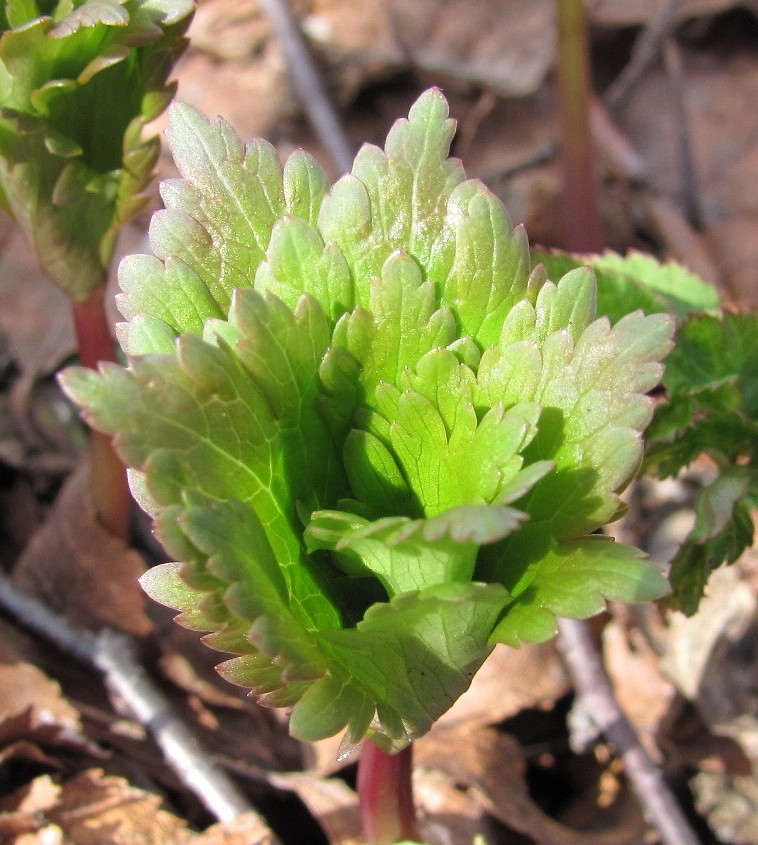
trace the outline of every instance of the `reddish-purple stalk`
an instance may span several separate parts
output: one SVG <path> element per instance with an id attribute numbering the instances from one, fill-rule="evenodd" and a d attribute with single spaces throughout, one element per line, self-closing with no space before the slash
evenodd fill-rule
<path id="1" fill-rule="evenodd" d="M 124 466 L 114 450 L 109 437 L 97 432 L 90 432 L 90 488 L 93 505 L 100 522 L 113 535 L 125 540 L 128 536 L 129 514 L 131 498 L 126 479 Z M 95 369 L 99 361 L 116 361 L 114 346 L 105 309 L 104 297 L 105 287 L 100 285 L 86 300 L 72 302 L 72 311 L 80 363 L 84 366 Z"/>
<path id="2" fill-rule="evenodd" d="M 557 68 L 558 72 L 558 94 L 560 109 L 564 237 L 566 250 L 584 253 L 601 251 L 603 240 L 600 222 L 596 176 L 594 167 L 595 159 L 590 123 L 591 81 L 588 41 L 588 31 L 584 0 L 556 0 L 558 44 Z"/>
<path id="3" fill-rule="evenodd" d="M 363 743 L 358 767 L 357 788 L 359 799 L 361 824 L 363 837 L 369 845 L 389 845 L 406 840 L 419 841 L 412 792 L 412 744 L 394 754 L 386 753 L 368 739 Z"/>

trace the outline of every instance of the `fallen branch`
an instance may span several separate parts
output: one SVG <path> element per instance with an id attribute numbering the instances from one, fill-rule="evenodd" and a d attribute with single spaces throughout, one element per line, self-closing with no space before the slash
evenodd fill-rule
<path id="1" fill-rule="evenodd" d="M 296 92 L 318 137 L 329 156 L 335 168 L 340 174 L 348 172 L 352 167 L 353 153 L 345 132 L 314 63 L 306 42 L 286 0 L 259 0 L 259 4 L 269 19 L 281 45 Z"/>
<path id="2" fill-rule="evenodd" d="M 229 821 L 242 814 L 257 815 L 245 798 L 230 779 L 212 762 L 208 753 L 173 709 L 166 697 L 159 691 L 137 659 L 133 639 L 111 629 L 105 629 L 97 635 L 88 630 L 78 628 L 35 599 L 20 591 L 7 577 L 0 575 L 0 609 L 28 630 L 50 642 L 60 651 L 80 662 L 98 669 L 103 675 L 107 687 L 118 697 L 130 714 L 146 727 L 163 753 L 167 763 L 183 783 L 219 822 Z M 272 834 L 271 845 L 280 845 Z"/>
<path id="3" fill-rule="evenodd" d="M 642 746 L 632 726 L 620 708 L 602 664 L 601 657 L 583 622 L 575 620 L 560 619 L 558 645 L 572 678 L 578 696 L 585 711 L 597 727 L 616 748 L 623 760 L 627 776 L 647 816 L 659 833 L 664 845 L 698 845 L 699 840 L 692 829 L 658 768 L 654 764 Z"/>

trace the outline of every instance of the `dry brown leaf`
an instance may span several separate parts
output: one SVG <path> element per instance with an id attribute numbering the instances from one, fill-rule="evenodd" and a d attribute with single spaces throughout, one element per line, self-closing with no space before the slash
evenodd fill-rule
<path id="1" fill-rule="evenodd" d="M 298 112 L 298 107 L 289 83 L 286 64 L 279 43 L 271 34 L 271 28 L 263 13 L 252 4 L 243 7 L 235 0 L 205 0 L 198 8 L 188 31 L 190 47 L 175 68 L 181 99 L 211 116 L 222 115 L 244 139 L 268 134 L 273 124 L 284 115 Z M 153 123 L 155 131 L 163 130 L 167 120 L 165 113 Z M 164 159 L 161 170 L 173 173 L 173 165 Z"/>
<path id="2" fill-rule="evenodd" d="M 273 124 L 284 114 L 291 113 L 296 108 L 289 89 L 286 73 L 286 65 L 278 45 L 271 40 L 257 60 L 240 60 L 219 62 L 211 56 L 198 52 L 189 53 L 179 64 L 176 71 L 182 100 L 209 115 L 221 114 L 234 128 L 243 139 L 268 135 Z M 165 117 L 156 123 L 161 128 L 165 122 Z M 213 79 L 213 85 L 208 84 L 208 79 Z"/>
<path id="3" fill-rule="evenodd" d="M 589 12 L 592 22 L 600 26 L 613 27 L 624 27 L 648 24 L 658 16 L 666 0 L 594 0 L 589 6 Z M 679 0 L 672 4 L 672 17 L 675 24 L 696 17 L 714 16 L 730 9 L 746 5 L 738 0 Z"/>
<path id="4" fill-rule="evenodd" d="M 459 788 L 455 777 L 436 769 L 427 769 L 416 765 L 413 774 L 413 793 L 423 840 L 430 845 L 449 845 L 474 842 L 476 836 L 484 837 L 485 842 L 497 842 L 495 826 L 491 816 L 486 813 L 481 803 L 471 791 Z"/>
<path id="5" fill-rule="evenodd" d="M 13 761 L 17 764 L 21 759 L 27 763 L 34 763 L 42 767 L 54 770 L 59 767 L 59 763 L 52 757 L 44 753 L 38 745 L 24 740 L 3 744 L 0 748 L 0 770 L 8 761 Z"/>
<path id="6" fill-rule="evenodd" d="M 309 773 L 289 773 L 284 775 L 270 774 L 269 781 L 275 786 L 295 792 L 321 826 L 331 845 L 359 845 L 362 841 L 358 812 L 358 795 L 343 781 L 330 778 L 321 778 Z"/>
<path id="7" fill-rule="evenodd" d="M 758 143 L 758 113 L 754 107 L 758 94 L 758 65 L 753 54 L 737 50 L 684 52 L 684 100 L 697 180 L 696 188 L 705 228 L 705 245 L 723 276 L 726 287 L 738 301 L 747 306 L 758 305 L 758 240 L 754 235 L 758 225 Z M 673 107 L 675 93 L 663 70 L 655 70 L 643 79 L 619 118 L 621 128 L 646 162 L 650 181 L 666 203 L 677 205 L 682 189 L 682 163 L 679 157 L 681 124 Z M 691 237 L 683 240 L 683 250 L 691 252 L 692 245 L 703 251 Z M 696 254 L 679 256 L 686 263 L 693 257 L 702 265 Z M 677 238 L 672 235 L 671 245 L 674 250 Z M 667 223 L 666 228 L 673 234 L 675 230 Z"/>
<path id="8" fill-rule="evenodd" d="M 69 845 L 273 845 L 274 840 L 270 831 L 257 816 L 245 814 L 230 821 L 213 825 L 200 834 L 188 830 L 183 820 L 160 808 L 161 800 L 158 796 L 133 787 L 123 778 L 105 775 L 99 770 L 88 770 L 58 785 L 47 775 L 37 777 L 31 783 L 0 799 L 0 841 L 5 845 L 47 845 L 51 843 L 65 843 Z"/>
<path id="9" fill-rule="evenodd" d="M 103 753 L 82 735 L 79 712 L 67 702 L 58 684 L 34 666 L 21 659 L 7 642 L 0 640 L 0 766 L 4 766 L 8 761 L 22 759 L 51 768 L 58 768 L 59 762 L 51 755 L 51 749 L 63 749 L 101 758 Z M 0 639 L 4 631 L 0 626 Z"/>
<path id="10" fill-rule="evenodd" d="M 9 484 L 0 488 L 0 531 L 3 537 L 4 550 L 14 561 L 39 527 L 45 510 L 37 497 L 32 481 L 27 477 L 18 477 Z"/>
<path id="11" fill-rule="evenodd" d="M 578 832 L 559 823 L 545 814 L 530 797 L 525 777 L 526 765 L 521 747 L 515 739 L 490 728 L 461 726 L 453 729 L 435 728 L 415 743 L 415 760 L 417 765 L 446 772 L 459 784 L 474 789 L 487 812 L 511 829 L 545 845 L 638 845 L 642 831 L 638 826 L 632 830 L 627 826 L 591 833 Z"/>
<path id="12" fill-rule="evenodd" d="M 666 651 L 662 661 L 663 670 L 685 697 L 694 702 L 707 726 L 722 730 L 734 720 L 746 715 L 753 715 L 758 721 L 758 702 L 755 697 L 753 666 L 745 666 L 742 656 L 741 643 L 748 647 L 755 637 L 754 619 L 758 608 L 758 599 L 742 577 L 739 566 L 718 568 L 710 577 L 705 597 L 701 601 L 697 615 L 688 618 L 676 611 L 670 614 L 666 640 Z M 755 756 L 758 760 L 758 745 Z"/>
<path id="13" fill-rule="evenodd" d="M 69 843 L 65 843 L 63 839 L 63 833 L 57 826 L 49 825 L 44 828 L 36 831 L 33 833 L 22 834 L 14 839 L 7 845 L 69 845 Z"/>
<path id="14" fill-rule="evenodd" d="M 713 734 L 714 753 L 709 757 L 696 761 L 700 770 L 691 783 L 697 807 L 722 840 L 747 845 L 758 845 L 758 702 L 755 695 L 755 644 L 758 603 L 752 582 L 758 557 L 755 550 L 750 550 L 739 564 L 716 570 L 709 579 L 707 591 L 696 616 L 689 618 L 672 612 L 669 622 L 663 668 L 686 697 L 692 701 L 706 726 Z M 729 754 L 727 745 L 720 754 L 716 744 L 719 739 L 723 745 L 732 740 L 744 756 L 743 763 L 750 770 L 748 774 L 733 764 L 736 758 L 734 751 Z"/>
<path id="15" fill-rule="evenodd" d="M 5 642 L 0 641 L 0 689 L 2 693 L 0 700 L 0 739 L 3 734 L 4 726 L 9 720 L 31 710 L 35 711 L 37 723 L 41 725 L 54 723 L 74 731 L 80 731 L 79 712 L 69 704 L 62 694 L 59 684 L 46 676 L 40 670 L 28 663 L 22 661 L 13 649 Z"/>
<path id="16" fill-rule="evenodd" d="M 75 350 L 75 342 L 68 301 L 65 295 L 46 280 L 19 230 L 14 230 L 3 249 L 0 267 L 0 330 L 7 341 L 10 353 L 25 375 L 31 379 L 54 372 L 63 360 Z"/>
<path id="17" fill-rule="evenodd" d="M 8 795 L 0 797 L 0 842 L 17 845 L 22 842 L 36 842 L 34 838 L 24 839 L 18 838 L 27 835 L 33 837 L 40 836 L 40 841 L 48 841 L 54 834 L 50 834 L 44 814 L 56 805 L 60 796 L 60 787 L 47 775 L 41 775 L 21 788 Z"/>
<path id="18" fill-rule="evenodd" d="M 97 628 L 107 625 L 138 636 L 149 633 L 152 627 L 145 610 L 145 599 L 136 579 L 144 572 L 144 564 L 139 554 L 101 527 L 94 513 L 89 495 L 87 465 L 82 465 L 63 487 L 47 519 L 19 559 L 13 573 L 14 580 L 22 588 L 40 597 L 52 608 L 79 626 Z"/>
<path id="19" fill-rule="evenodd" d="M 547 643 L 542 645 L 524 645 L 518 649 L 498 645 L 474 678 L 470 687 L 438 721 L 439 727 L 450 727 L 464 723 L 471 725 L 492 725 L 511 717 L 525 709 L 534 708 L 544 709 L 552 707 L 556 700 L 569 692 L 570 684 L 562 664 L 558 657 L 554 644 Z"/>
<path id="20" fill-rule="evenodd" d="M 202 833 L 189 839 L 190 845 L 271 845 L 274 841 L 272 833 L 261 821 L 260 817 L 250 814 L 243 814 L 230 821 L 217 824 L 210 827 Z"/>
<path id="21" fill-rule="evenodd" d="M 643 199 L 644 212 L 649 229 L 667 258 L 673 259 L 687 267 L 706 281 L 717 287 L 723 286 L 722 273 L 717 269 L 707 239 L 688 222 L 681 208 L 668 199 L 650 194 Z"/>
<path id="22" fill-rule="evenodd" d="M 177 686 L 199 699 L 205 704 L 241 711 L 248 711 L 251 705 L 248 699 L 243 698 L 226 688 L 222 688 L 202 677 L 196 665 L 184 654 L 173 651 L 169 651 L 160 658 L 160 666 L 163 674 Z"/>
<path id="23" fill-rule="evenodd" d="M 724 772 L 701 771 L 693 779 L 691 783 L 698 812 L 707 818 L 709 825 L 722 842 L 728 842 L 734 845 L 758 845 L 758 779 L 754 776 L 731 776 Z"/>
<path id="24" fill-rule="evenodd" d="M 73 845 L 153 845 L 157 843 L 183 843 L 189 841 L 190 836 L 183 821 L 160 808 L 161 800 L 158 796 L 136 788 L 120 777 L 106 776 L 99 770 L 88 770 L 66 781 L 62 786 L 58 802 L 46 812 L 47 819 L 58 826 Z"/>
<path id="25" fill-rule="evenodd" d="M 388 3 L 383 0 L 314 0 L 294 5 L 303 28 L 318 53 L 331 92 L 341 103 L 349 103 L 363 86 L 403 67 L 412 66 L 434 74 L 436 78 L 486 86 L 509 97 L 534 93 L 545 78 L 554 59 L 553 0 L 510 0 L 506 5 L 484 0 L 422 0 Z M 264 15 L 254 7 L 242 11 L 235 0 L 208 0 L 200 5 L 189 31 L 190 49 L 177 68 L 181 98 L 210 114 L 222 114 L 245 137 L 266 133 L 278 118 L 300 112 L 280 48 Z"/>
<path id="26" fill-rule="evenodd" d="M 412 3 L 380 0 L 314 0 L 304 24 L 306 30 L 319 47 L 344 93 L 346 84 L 354 90 L 369 79 L 384 76 L 389 69 L 410 65 L 441 77 L 469 84 L 485 85 L 507 96 L 522 96 L 533 93 L 540 85 L 551 67 L 554 53 L 554 0 L 511 0 L 506 4 L 482 0 L 418 0 Z"/>
<path id="27" fill-rule="evenodd" d="M 205 0 L 198 5 L 189 30 L 190 42 L 190 50 L 204 52 L 218 60 L 248 60 L 263 47 L 265 43 L 271 36 L 271 28 L 261 9 L 255 4 L 240 4 L 234 0 Z"/>

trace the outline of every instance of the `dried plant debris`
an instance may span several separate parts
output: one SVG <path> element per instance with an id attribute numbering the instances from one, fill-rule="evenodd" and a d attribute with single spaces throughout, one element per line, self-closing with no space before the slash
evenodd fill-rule
<path id="1" fill-rule="evenodd" d="M 140 636 L 153 629 L 146 614 L 144 597 L 137 582 L 145 570 L 141 555 L 100 526 L 90 499 L 87 464 L 83 465 L 68 479 L 47 518 L 16 563 L 14 577 L 19 586 L 44 599 L 50 606 L 81 626 L 99 628 L 106 625 Z"/>

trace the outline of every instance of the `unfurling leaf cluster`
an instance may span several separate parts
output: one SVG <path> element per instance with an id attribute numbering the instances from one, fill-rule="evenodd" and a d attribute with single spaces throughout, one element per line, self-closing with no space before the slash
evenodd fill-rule
<path id="1" fill-rule="evenodd" d="M 0 0 L 0 204 L 17 220 L 51 280 L 75 300 L 83 300 L 105 280 L 119 226 L 143 206 L 159 148 L 158 138 L 144 139 L 143 128 L 166 108 L 175 88 L 166 82 L 172 66 L 186 44 L 183 35 L 195 6 L 192 0 L 60 0 L 42 3 L 37 0 Z"/>
<path id="2" fill-rule="evenodd" d="M 66 372 L 63 383 L 93 426 L 114 435 L 140 504 L 154 516 L 158 536 L 180 563 L 153 568 L 142 581 L 152 597 L 181 611 L 181 624 L 203 632 L 210 647 L 237 655 L 219 666 L 222 675 L 253 690 L 266 704 L 292 708 L 291 730 L 302 739 L 316 740 L 346 728 L 348 745 L 370 735 L 386 749 L 397 749 L 421 734 L 460 696 L 495 643 L 543 642 L 556 632 L 556 615 L 586 617 L 601 610 L 606 600 L 642 601 L 662 595 L 667 583 L 640 552 L 594 533 L 624 510 L 619 495 L 639 466 L 653 403 L 646 395 L 661 380 L 661 360 L 671 346 L 672 318 L 635 312 L 615 322 L 595 318 L 596 286 L 592 270 L 580 267 L 553 284 L 541 266 L 532 267 L 524 231 L 512 228 L 500 201 L 447 156 L 454 129 L 443 94 L 430 89 L 389 132 L 385 148 L 363 146 L 350 173 L 331 186 L 313 159 L 298 151 L 281 168 L 272 147 L 259 139 L 243 145 L 223 119 L 210 122 L 185 104 L 171 106 L 168 137 L 181 177 L 161 185 L 165 208 L 153 217 L 150 234 L 154 256 L 131 256 L 120 267 L 120 338 L 129 366 Z"/>

